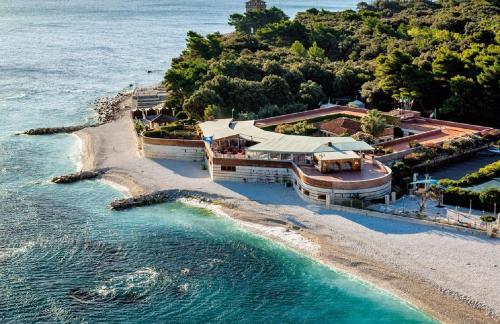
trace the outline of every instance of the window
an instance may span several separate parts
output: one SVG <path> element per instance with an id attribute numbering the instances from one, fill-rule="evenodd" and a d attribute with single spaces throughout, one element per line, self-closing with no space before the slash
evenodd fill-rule
<path id="1" fill-rule="evenodd" d="M 326 200 L 326 195 L 322 194 L 320 194 L 319 196 L 318 194 L 318 199 L 321 200 Z"/>
<path id="2" fill-rule="evenodd" d="M 310 194 L 310 192 L 309 191 L 304 189 L 303 191 L 304 195 L 309 196 Z"/>
<path id="3" fill-rule="evenodd" d="M 236 171 L 236 167 L 234 166 L 221 166 L 221 171 L 229 171 L 234 172 Z"/>

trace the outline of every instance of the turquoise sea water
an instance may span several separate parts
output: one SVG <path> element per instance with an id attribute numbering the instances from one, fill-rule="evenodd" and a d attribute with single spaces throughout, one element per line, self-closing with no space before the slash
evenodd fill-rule
<path id="1" fill-rule="evenodd" d="M 0 2 L 0 206 L 0 322 L 238 322 L 324 322 L 347 323 L 425 323 L 433 320 L 399 300 L 264 240 L 245 233 L 229 222 L 202 210 L 189 208 L 177 203 L 113 213 L 106 208 L 107 202 L 120 197 L 120 193 L 99 182 L 86 182 L 60 187 L 49 183 L 52 176 L 74 171 L 78 150 L 77 142 L 72 136 L 60 135 L 41 137 L 14 136 L 14 132 L 34 127 L 83 123 L 94 116 L 89 104 L 94 98 L 116 92 L 135 82 L 145 85 L 159 81 L 171 58 L 182 50 L 186 31 L 192 29 L 200 32 L 229 31 L 226 21 L 229 14 L 243 9 L 243 1 L 108 0 L 104 1 L 4 0 Z M 354 7 L 354 1 L 281 1 L 269 1 L 283 8 L 289 15 L 312 6 L 335 10 Z M 181 269 L 191 269 L 187 275 Z"/>

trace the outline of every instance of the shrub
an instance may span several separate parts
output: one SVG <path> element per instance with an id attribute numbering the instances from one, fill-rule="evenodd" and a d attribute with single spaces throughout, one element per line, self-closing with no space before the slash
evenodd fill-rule
<path id="1" fill-rule="evenodd" d="M 394 138 L 400 138 L 404 136 L 404 134 L 403 130 L 399 127 L 395 126 L 397 127 L 394 127 Z"/>
<path id="2" fill-rule="evenodd" d="M 143 132 L 145 128 L 143 124 L 141 123 L 136 122 L 134 126 L 137 133 L 139 135 Z"/>
<path id="3" fill-rule="evenodd" d="M 500 205 L 500 189 L 494 188 L 481 192 L 479 197 L 482 203 L 487 204 L 493 205 L 494 204 Z"/>
<path id="4" fill-rule="evenodd" d="M 182 130 L 184 129 L 184 125 L 182 123 L 178 122 L 173 122 L 161 127 L 160 126 L 160 130 L 167 133 L 177 130 Z"/>
<path id="5" fill-rule="evenodd" d="M 352 138 L 359 141 L 363 141 L 367 143 L 372 145 L 376 143 L 376 139 L 373 135 L 366 133 L 359 131 L 361 132 L 358 132 L 353 135 L 352 134 Z"/>
<path id="6" fill-rule="evenodd" d="M 484 215 L 480 217 L 481 221 L 488 222 L 495 222 L 496 220 L 496 218 L 492 215 Z"/>
<path id="7" fill-rule="evenodd" d="M 259 109 L 258 116 L 260 118 L 265 118 L 277 116 L 283 114 L 283 109 L 276 105 L 265 105 Z"/>
<path id="8" fill-rule="evenodd" d="M 500 195 L 500 189 L 491 189 L 481 193 L 473 191 L 471 191 L 456 187 L 449 187 L 444 190 L 444 203 L 447 204 L 464 207 L 468 208 L 470 205 L 470 201 L 472 201 L 472 208 L 477 209 L 492 211 L 494 210 L 493 204 L 495 201 L 498 205 L 500 203 L 499 199 Z"/>
<path id="9" fill-rule="evenodd" d="M 421 163 L 422 161 L 422 154 L 420 153 L 415 152 L 408 154 L 403 157 L 402 162 L 411 167 L 415 166 Z"/>
<path id="10" fill-rule="evenodd" d="M 479 198 L 479 193 L 462 189 L 457 187 L 452 187 L 444 190 L 444 203 L 455 206 L 468 207 L 470 206 L 470 201 L 472 201 L 473 208 L 479 208 L 483 205 Z"/>
<path id="11" fill-rule="evenodd" d="M 473 149 L 479 147 L 488 141 L 477 135 L 469 134 L 471 135 L 466 135 L 452 140 L 443 144 L 443 149 L 445 149 L 450 155 Z"/>
<path id="12" fill-rule="evenodd" d="M 375 151 L 374 151 L 376 155 L 384 155 L 393 153 L 393 149 L 390 147 L 376 146 L 374 147 Z"/>
<path id="13" fill-rule="evenodd" d="M 179 120 L 186 120 L 190 118 L 190 116 L 188 112 L 183 110 L 177 113 L 175 117 Z"/>
<path id="14" fill-rule="evenodd" d="M 154 129 L 156 130 L 145 131 L 143 135 L 146 137 L 158 138 L 162 138 L 164 133 L 159 129 Z"/>
<path id="15" fill-rule="evenodd" d="M 255 113 L 251 112 L 240 112 L 238 115 L 238 120 L 253 120 L 257 119 L 257 115 Z"/>
<path id="16" fill-rule="evenodd" d="M 411 174 L 411 170 L 410 169 L 406 164 L 401 161 L 397 161 L 391 166 L 393 178 L 396 182 L 400 183 L 403 179 L 407 177 Z"/>
<path id="17" fill-rule="evenodd" d="M 420 143 L 415 140 L 411 140 L 409 143 L 409 147 L 412 148 L 414 148 L 422 146 Z"/>
<path id="18" fill-rule="evenodd" d="M 295 135 L 300 135 L 309 136 L 313 134 L 317 131 L 317 129 L 313 124 L 307 123 L 306 121 L 302 121 L 297 123 L 291 124 L 281 124 L 277 126 L 276 125 L 275 132 L 284 134 Z"/>

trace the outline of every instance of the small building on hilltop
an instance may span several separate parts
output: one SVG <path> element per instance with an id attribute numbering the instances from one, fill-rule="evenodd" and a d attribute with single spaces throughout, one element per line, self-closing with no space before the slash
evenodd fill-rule
<path id="1" fill-rule="evenodd" d="M 266 9 L 266 2 L 262 0 L 250 0 L 246 2 L 246 10 L 247 12 L 254 11 L 262 11 Z"/>

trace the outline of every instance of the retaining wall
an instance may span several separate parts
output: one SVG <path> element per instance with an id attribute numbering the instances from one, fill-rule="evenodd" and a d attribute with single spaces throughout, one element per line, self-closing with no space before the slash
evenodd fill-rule
<path id="1" fill-rule="evenodd" d="M 202 161 L 204 157 L 205 153 L 204 145 L 203 141 L 199 140 L 166 139 L 152 138 L 142 136 L 141 139 L 143 152 L 145 157 L 177 160 L 194 161 Z"/>

